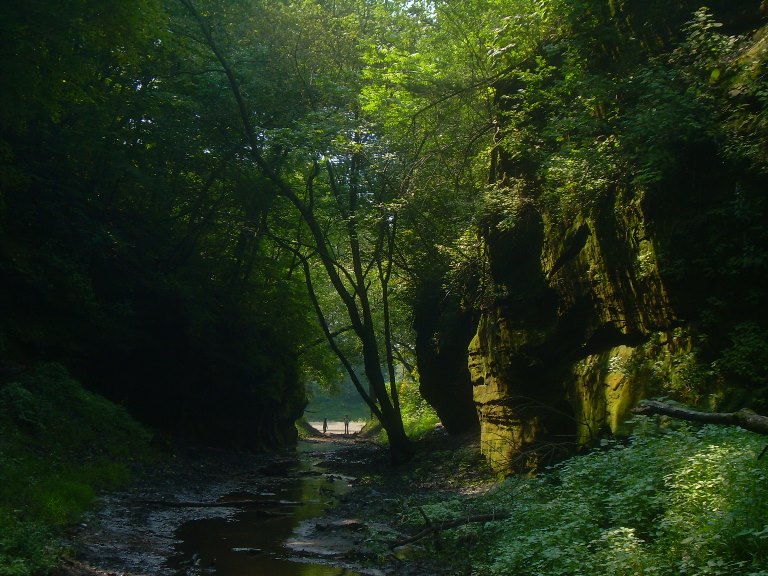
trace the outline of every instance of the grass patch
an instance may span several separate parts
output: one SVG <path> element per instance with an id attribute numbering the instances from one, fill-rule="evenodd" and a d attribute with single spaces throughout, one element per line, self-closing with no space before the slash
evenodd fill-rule
<path id="1" fill-rule="evenodd" d="M 322 388 L 316 384 L 309 384 L 308 389 L 309 402 L 305 410 L 305 417 L 311 421 L 322 421 L 325 417 L 330 421 L 343 421 L 345 416 L 349 416 L 351 420 L 367 420 L 370 416 L 370 409 L 350 382 L 345 380 L 335 388 L 329 389 Z"/>
<path id="2" fill-rule="evenodd" d="M 25 576 L 45 573 L 54 566 L 60 552 L 57 540 L 64 529 L 77 521 L 92 504 L 98 491 L 119 486 L 130 478 L 129 466 L 132 460 L 148 458 L 150 434 L 121 408 L 101 397 L 84 390 L 60 365 L 49 364 L 37 367 L 0 387 L 0 478 L 4 479 L 0 485 L 0 576 Z"/>
<path id="3" fill-rule="evenodd" d="M 407 436 L 412 440 L 419 440 L 434 431 L 440 420 L 436 412 L 424 399 L 418 391 L 418 384 L 410 380 L 403 380 L 398 387 L 398 394 L 403 426 Z M 362 432 L 369 437 L 374 437 L 382 444 L 388 444 L 388 437 L 386 431 L 372 419 L 369 419 Z"/>

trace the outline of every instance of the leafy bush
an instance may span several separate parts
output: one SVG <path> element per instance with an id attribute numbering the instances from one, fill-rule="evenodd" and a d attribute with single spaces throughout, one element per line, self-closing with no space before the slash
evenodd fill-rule
<path id="1" fill-rule="evenodd" d="M 24 576 L 46 572 L 54 566 L 56 557 L 55 550 L 51 547 L 52 535 L 49 529 L 41 523 L 29 521 L 19 521 L 0 507 L 0 576 Z"/>
<path id="2" fill-rule="evenodd" d="M 583 576 L 652 575 L 656 576 L 761 574 L 768 570 L 768 460 L 756 459 L 766 444 L 766 438 L 734 427 L 705 426 L 700 428 L 684 425 L 676 429 L 660 428 L 654 420 L 643 418 L 635 422 L 636 433 L 625 443 L 607 440 L 600 449 L 564 462 L 532 478 L 512 477 L 480 499 L 425 507 L 429 515 L 437 518 L 482 512 L 509 512 L 509 519 L 473 529 L 474 573 L 513 576 Z"/>
<path id="3" fill-rule="evenodd" d="M 406 379 L 399 385 L 399 398 L 403 421 L 404 426 L 407 434 L 412 437 L 418 437 L 434 429 L 440 420 L 434 409 L 430 406 L 419 392 L 417 384 L 413 380 Z"/>
<path id="4" fill-rule="evenodd" d="M 768 377 L 768 331 L 753 322 L 746 322 L 736 325 L 730 336 L 733 344 L 722 352 L 722 359 L 719 363 L 721 368 L 730 372 L 753 383 L 764 383 Z"/>
<path id="5" fill-rule="evenodd" d="M 4 411 L 20 425 L 28 425 L 34 427 L 41 427 L 38 407 L 33 394 L 19 383 L 11 382 L 0 389 L 0 410 Z"/>
<path id="6" fill-rule="evenodd" d="M 34 424 L 38 432 L 45 432 L 36 436 L 36 441 L 56 450 L 83 450 L 92 442 L 92 449 L 112 456 L 127 456 L 146 444 L 149 439 L 149 432 L 133 420 L 123 408 L 100 396 L 87 391 L 59 364 L 44 364 L 25 374 L 18 382 L 10 383 L 4 387 L 0 398 L 6 398 L 5 409 L 11 418 Z M 20 417 L 12 411 L 20 408 L 24 410 Z M 0 411 L 4 405 L 0 399 Z"/>

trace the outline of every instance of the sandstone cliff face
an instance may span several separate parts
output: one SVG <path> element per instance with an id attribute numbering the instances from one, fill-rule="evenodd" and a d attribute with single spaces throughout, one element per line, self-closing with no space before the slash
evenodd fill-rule
<path id="1" fill-rule="evenodd" d="M 588 213 L 578 213 L 570 225 L 554 224 L 529 203 L 513 229 L 489 234 L 486 247 L 495 297 L 482 316 L 468 351 L 474 401 L 480 417 L 482 450 L 497 468 L 530 468 L 557 451 L 587 441 L 606 430 L 617 431 L 633 405 L 646 393 L 646 384 L 659 374 L 647 374 L 648 358 L 676 357 L 688 349 L 681 332 L 673 343 L 676 318 L 658 270 L 653 237 L 647 233 L 641 202 L 616 195 Z"/>
<path id="2" fill-rule="evenodd" d="M 467 346 L 468 373 L 455 369 L 458 345 L 445 357 L 433 352 L 448 349 L 438 343 L 468 341 L 463 323 L 460 338 L 450 338 L 458 326 L 436 320 L 415 327 L 434 363 L 457 377 L 433 369 L 422 388 L 445 399 L 440 390 L 469 390 L 480 421 L 482 450 L 499 470 L 530 469 L 605 432 L 620 432 L 634 404 L 642 397 L 667 396 L 691 404 L 734 409 L 749 406 L 761 411 L 768 406 L 768 240 L 765 222 L 768 217 L 768 153 L 765 146 L 765 109 L 766 29 L 756 4 L 738 6 L 717 1 L 712 19 L 694 3 L 590 3 L 593 17 L 581 19 L 585 12 L 574 13 L 573 34 L 562 42 L 547 43 L 495 85 L 498 127 L 488 187 L 479 219 L 484 258 L 468 300 L 475 304 L 474 333 Z"/>
<path id="3" fill-rule="evenodd" d="M 524 203 L 512 227 L 489 226 L 484 236 L 487 263 L 486 294 L 482 311 L 471 313 L 442 295 L 434 286 L 424 291 L 416 310 L 417 347 L 422 393 L 435 408 L 450 432 L 461 432 L 480 424 L 482 451 L 497 469 L 533 469 L 544 459 L 569 451 L 605 432 L 617 432 L 639 398 L 659 391 L 658 381 L 671 378 L 689 359 L 692 344 L 686 323 L 677 316 L 659 271 L 656 237 L 649 231 L 644 199 L 616 193 L 607 196 L 602 203 L 574 214 L 569 224 L 549 216 L 532 202 Z"/>
<path id="4" fill-rule="evenodd" d="M 640 206 L 621 211 L 608 203 L 591 214 L 578 214 L 569 227 L 553 224 L 530 203 L 512 231 L 488 235 L 487 252 L 496 298 L 482 318 L 468 352 L 475 402 L 480 416 L 483 452 L 498 466 L 533 467 L 542 453 L 536 449 L 543 442 L 563 446 L 586 440 L 606 428 L 616 429 L 627 411 L 642 392 L 640 386 L 630 386 L 622 368 L 630 363 L 637 347 L 647 341 L 652 332 L 668 330 L 672 317 L 655 264 L 652 241 L 646 236 Z"/>
<path id="5" fill-rule="evenodd" d="M 467 353 L 474 400 L 480 421 L 482 450 L 498 469 L 532 469 L 561 450 L 586 443 L 603 432 L 618 432 L 639 398 L 663 394 L 688 403 L 766 406 L 768 393 L 762 369 L 768 354 L 768 292 L 766 281 L 768 236 L 764 231 L 766 174 L 765 132 L 755 128 L 754 118 L 764 119 L 764 105 L 756 106 L 757 72 L 766 70 L 765 29 L 755 3 L 734 8 L 731 3 L 716 3 L 715 15 L 729 34 L 749 34 L 752 39 L 739 45 L 735 36 L 723 37 L 704 11 L 696 12 L 694 24 L 683 24 L 699 5 L 682 1 L 669 13 L 644 4 L 605 5 L 595 1 L 593 19 L 574 21 L 574 36 L 566 41 L 571 50 L 582 50 L 580 61 L 555 42 L 495 86 L 500 121 L 482 236 L 487 264 L 479 323 Z M 627 49 L 648 30 L 664 32 Z M 719 63 L 709 59 L 716 44 L 722 49 Z M 657 85 L 669 66 L 674 80 Z"/>

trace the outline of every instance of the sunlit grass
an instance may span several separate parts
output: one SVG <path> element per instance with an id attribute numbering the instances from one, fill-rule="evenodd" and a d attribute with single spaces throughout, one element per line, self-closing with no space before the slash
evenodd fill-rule
<path id="1" fill-rule="evenodd" d="M 417 383 L 405 379 L 401 384 L 399 390 L 399 397 L 404 427 L 409 437 L 414 438 L 418 438 L 433 430 L 440 421 L 439 417 L 433 408 L 424 399 L 419 392 Z"/>

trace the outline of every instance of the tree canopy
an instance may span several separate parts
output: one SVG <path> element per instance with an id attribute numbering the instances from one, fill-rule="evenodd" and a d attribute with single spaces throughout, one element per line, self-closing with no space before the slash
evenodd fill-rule
<path id="1" fill-rule="evenodd" d="M 152 422 L 174 421 L 191 436 L 250 437 L 255 445 L 282 441 L 303 408 L 305 380 L 329 378 L 340 363 L 385 428 L 397 460 L 411 453 L 400 413 L 396 365 L 424 378 L 440 379 L 440 350 L 465 350 L 478 316 L 507 288 L 491 280 L 494 271 L 484 243 L 495 234 L 514 229 L 529 205 L 555 223 L 623 193 L 617 209 L 655 202 L 672 212 L 691 213 L 684 228 L 665 218 L 661 207 L 654 221 L 664 275 L 708 338 L 704 356 L 724 374 L 757 385 L 763 374 L 754 359 L 765 357 L 766 318 L 750 314 L 763 299 L 765 236 L 759 225 L 765 206 L 759 190 L 766 172 L 764 58 L 755 9 L 715 3 L 711 12 L 688 3 L 534 0 L 415 1 L 411 0 L 155 0 L 99 2 L 70 0 L 52 7 L 36 1 L 1 7 L 0 122 L 0 274 L 4 295 L 0 310 L 0 351 L 6 373 L 44 361 L 60 361 L 91 387 L 135 408 Z M 663 197 L 692 159 L 723 164 L 718 177 L 734 184 L 703 206 Z M 464 416 L 444 414 L 446 425 L 458 429 L 477 419 L 466 397 Z M 690 295 L 691 274 L 709 289 Z M 447 326 L 463 332 L 460 338 L 446 338 Z M 424 389 L 437 407 L 441 393 Z"/>

